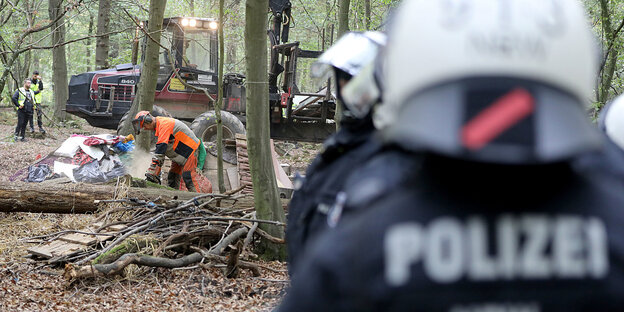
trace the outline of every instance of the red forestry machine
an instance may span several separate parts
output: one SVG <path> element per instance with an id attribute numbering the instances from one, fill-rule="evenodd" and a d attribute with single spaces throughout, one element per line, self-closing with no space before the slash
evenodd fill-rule
<path id="1" fill-rule="evenodd" d="M 222 82 L 217 80 L 218 50 L 217 30 L 220 25 L 214 19 L 173 17 L 164 19 L 161 44 L 169 49 L 161 49 L 160 61 L 153 113 L 157 115 L 168 115 L 191 123 L 192 130 L 206 142 L 213 141 L 216 136 L 216 119 L 213 111 L 215 103 L 201 91 L 187 86 L 205 87 L 216 100 L 218 88 L 223 88 L 224 100 L 222 115 L 224 130 L 224 138 L 233 138 L 235 133 L 245 133 L 246 110 L 244 74 L 226 73 Z M 270 0 L 272 17 L 271 26 L 268 32 L 271 48 L 269 80 L 271 133 L 271 138 L 287 140 L 319 142 L 335 131 L 334 116 L 335 100 L 330 91 L 329 84 L 317 92 L 311 93 L 300 92 L 297 83 L 297 63 L 299 58 L 317 58 L 323 51 L 301 50 L 299 42 L 287 42 L 291 21 L 291 3 L 286 0 Z M 69 97 L 66 108 L 67 112 L 85 119 L 93 126 L 116 130 L 122 119 L 126 118 L 135 95 L 142 68 L 136 64 L 122 64 L 109 69 L 84 73 L 72 76 L 69 85 Z M 185 83 L 176 78 L 175 70 Z M 299 105 L 292 106 L 296 96 Z M 146 41 L 142 43 L 144 49 Z"/>

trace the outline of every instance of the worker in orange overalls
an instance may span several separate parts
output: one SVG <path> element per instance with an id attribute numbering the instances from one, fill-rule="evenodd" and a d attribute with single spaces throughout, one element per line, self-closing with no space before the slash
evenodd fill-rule
<path id="1" fill-rule="evenodd" d="M 189 192 L 197 192 L 199 188 L 197 172 L 197 156 L 200 145 L 200 141 L 189 127 L 181 121 L 168 117 L 154 117 L 147 111 L 139 111 L 135 117 L 132 123 L 136 133 L 139 134 L 140 130 L 154 130 L 157 138 L 156 148 L 153 156 L 151 165 L 145 175 L 148 181 L 160 184 L 160 178 L 162 166 L 166 156 L 172 160 L 172 164 L 167 177 L 168 181 L 168 186 L 176 189 L 180 189 L 180 179 L 182 179 Z"/>

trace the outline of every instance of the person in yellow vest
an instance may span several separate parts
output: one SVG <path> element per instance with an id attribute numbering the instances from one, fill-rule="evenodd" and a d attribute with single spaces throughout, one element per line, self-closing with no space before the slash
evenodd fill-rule
<path id="1" fill-rule="evenodd" d="M 37 117 L 37 122 L 39 130 L 41 133 L 45 134 L 46 132 L 43 127 L 42 110 L 41 103 L 42 105 L 42 92 L 44 88 L 41 77 L 38 71 L 34 71 L 31 80 L 32 84 L 31 85 L 31 89 L 35 92 L 35 96 L 34 111 Z M 31 115 L 28 121 L 30 128 L 31 133 L 35 132 L 34 131 L 34 127 L 33 116 Z"/>
<path id="2" fill-rule="evenodd" d="M 23 87 L 19 88 L 12 96 L 12 101 L 15 106 L 17 110 L 18 119 L 18 123 L 15 132 L 15 140 L 21 140 L 22 142 L 26 141 L 25 138 L 25 133 L 28 119 L 32 117 L 35 105 L 35 92 L 31 88 L 31 80 L 27 78 L 24 82 Z"/>

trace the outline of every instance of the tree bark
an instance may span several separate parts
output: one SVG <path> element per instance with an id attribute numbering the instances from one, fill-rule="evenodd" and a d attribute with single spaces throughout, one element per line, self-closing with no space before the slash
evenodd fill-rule
<path id="1" fill-rule="evenodd" d="M 67 61 L 66 63 L 65 45 L 53 47 L 53 71 L 54 93 L 54 119 L 64 121 L 66 117 L 65 107 L 68 96 Z M 65 33 L 64 16 L 57 20 L 59 16 L 64 13 L 64 7 L 61 0 L 49 0 L 49 14 L 50 20 L 56 20 L 56 21 L 52 27 L 52 43 L 53 45 L 65 42 Z"/>
<path id="2" fill-rule="evenodd" d="M 266 32 L 267 26 L 266 11 L 268 7 L 268 0 L 246 0 L 245 47 L 247 87 L 247 140 L 250 168 L 252 177 L 257 219 L 272 220 L 284 222 L 285 218 L 284 211 L 281 206 L 271 157 L 270 144 L 270 133 L 268 83 L 267 48 Z M 286 255 L 284 246 L 277 245 L 263 240 L 265 258 L 284 259 Z M 283 228 L 264 224 L 260 226 L 271 235 L 280 238 L 284 237 Z"/>
<path id="3" fill-rule="evenodd" d="M 338 29 L 337 38 L 339 38 L 345 33 L 350 31 L 349 26 L 349 14 L 350 0 L 339 0 L 338 4 L 339 8 L 338 17 Z M 338 130 L 340 126 L 340 122 L 342 115 L 342 103 L 337 103 L 335 111 L 334 119 L 336 124 L 336 130 Z"/>
<path id="4" fill-rule="evenodd" d="M 91 48 L 92 50 L 91 43 L 91 38 L 87 39 L 85 44 L 86 46 L 86 56 L 87 62 L 86 71 L 89 72 L 91 71 L 91 66 L 92 62 L 91 57 Z M 93 15 L 90 14 L 89 16 L 88 35 L 91 36 L 93 35 L 94 19 Z"/>
<path id="5" fill-rule="evenodd" d="M 371 25 L 371 5 L 370 0 L 364 0 L 365 8 L 365 26 L 367 30 L 370 30 L 371 28 L 370 23 Z"/>
<path id="6" fill-rule="evenodd" d="M 95 59 L 97 69 L 105 69 L 109 67 L 108 58 L 109 56 L 110 40 L 109 36 L 104 34 L 109 33 L 109 25 L 111 9 L 111 0 L 99 0 L 99 4 L 97 26 L 97 32 L 96 32 L 98 36 L 96 40 L 96 61 Z"/>
<path id="7" fill-rule="evenodd" d="M 602 26 L 602 31 L 604 35 L 604 39 L 608 48 L 605 52 L 606 53 L 604 62 L 600 72 L 601 73 L 598 87 L 596 90 L 596 99 L 598 102 L 599 108 L 603 107 L 609 99 L 609 92 L 617 64 L 619 51 L 615 46 L 618 34 L 622 30 L 621 26 L 616 30 L 614 30 L 611 20 L 611 11 L 608 0 L 600 0 L 600 14 Z"/>
<path id="8" fill-rule="evenodd" d="M 217 176 L 219 193 L 222 193 L 226 191 L 224 180 L 223 167 L 223 131 L 221 113 L 221 109 L 223 106 L 223 84 L 224 46 L 224 32 L 223 28 L 224 22 L 224 0 L 219 0 L 218 38 L 219 46 L 218 56 L 220 59 L 218 65 L 218 79 L 219 85 L 216 105 L 215 106 L 215 114 L 217 125 L 217 136 L 216 140 L 217 158 Z"/>
<path id="9" fill-rule="evenodd" d="M 149 9 L 150 13 L 147 28 L 147 32 L 149 35 L 144 53 L 145 57 L 142 65 L 141 74 L 135 98 L 132 104 L 129 115 L 132 118 L 127 118 L 125 123 L 122 129 L 127 130 L 131 129 L 131 121 L 138 111 L 152 111 L 157 80 L 158 76 L 160 43 L 162 24 L 167 0 L 151 0 Z M 137 138 L 137 143 L 140 148 L 149 151 L 151 135 L 151 131 L 143 131 Z"/>
<path id="10" fill-rule="evenodd" d="M 115 187 L 108 185 L 74 184 L 60 184 L 50 185 L 30 183 L 14 183 L 10 184 L 0 185 L 0 212 L 22 212 L 45 213 L 86 213 L 95 212 L 99 206 L 93 202 L 96 200 L 111 200 L 115 191 Z M 131 187 L 128 191 L 128 198 L 139 198 L 147 200 L 154 200 L 160 197 L 164 199 L 170 199 L 177 198 L 180 200 L 189 200 L 198 194 L 194 193 L 168 190 L 157 188 L 139 188 Z"/>

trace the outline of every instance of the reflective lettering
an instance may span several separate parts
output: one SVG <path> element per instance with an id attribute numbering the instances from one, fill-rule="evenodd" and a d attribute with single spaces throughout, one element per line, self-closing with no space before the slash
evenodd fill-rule
<path id="1" fill-rule="evenodd" d="M 606 228 L 602 220 L 595 218 L 590 218 L 587 222 L 586 230 L 587 232 L 589 249 L 588 252 L 589 256 L 588 267 L 590 274 L 593 278 L 601 278 L 607 275 L 609 268 L 608 243 Z"/>
<path id="2" fill-rule="evenodd" d="M 548 243 L 549 227 L 548 221 L 545 217 L 533 216 L 526 216 L 521 221 L 521 226 L 526 237 L 526 239 L 523 250 L 520 254 L 520 265 L 523 276 L 529 278 L 544 278 L 550 276 L 550 264 L 548 260 L 544 255 Z"/>
<path id="3" fill-rule="evenodd" d="M 496 276 L 496 269 L 494 261 L 488 256 L 488 244 L 487 229 L 485 221 L 481 218 L 474 217 L 469 219 L 467 224 L 468 230 L 468 246 L 471 246 L 469 271 L 468 273 L 471 279 L 480 280 L 493 280 Z"/>
<path id="4" fill-rule="evenodd" d="M 464 261 L 462 249 L 463 241 L 462 243 L 463 236 L 461 224 L 456 220 L 452 218 L 441 218 L 432 222 L 427 236 L 427 246 L 425 268 L 431 278 L 438 283 L 447 283 L 454 282 L 461 278 L 462 272 L 462 265 Z"/>
<path id="5" fill-rule="evenodd" d="M 421 226 L 416 223 L 404 223 L 398 225 L 392 226 L 388 231 L 385 237 L 384 244 L 385 258 L 385 274 L 386 280 L 390 285 L 397 286 L 407 283 L 410 276 L 410 266 L 418 261 L 421 256 L 423 245 L 422 230 Z"/>
<path id="6" fill-rule="evenodd" d="M 503 215 L 497 223 L 498 249 L 500 255 L 498 263 L 499 265 L 500 276 L 506 279 L 511 279 L 515 277 L 517 263 L 518 245 L 517 236 L 518 238 L 518 223 L 515 219 L 508 215 Z"/>
<path id="7" fill-rule="evenodd" d="M 384 253 L 385 279 L 390 286 L 401 286 L 407 284 L 412 276 L 412 270 L 421 270 L 424 275 L 434 283 L 452 283 L 464 278 L 473 282 L 499 280 L 529 280 L 555 278 L 565 279 L 604 278 L 609 272 L 609 256 L 607 231 L 603 221 L 597 218 L 568 215 L 551 216 L 534 214 L 521 216 L 503 215 L 494 221 L 478 216 L 469 217 L 466 221 L 451 217 L 441 217 L 426 224 L 411 222 L 396 224 L 389 228 L 384 237 Z"/>
<path id="8" fill-rule="evenodd" d="M 582 232 L 583 222 L 580 218 L 565 216 L 556 218 L 554 230 L 553 257 L 553 266 L 558 276 L 564 278 L 575 278 L 582 277 L 585 272 L 585 266 L 583 254 L 584 245 L 583 238 L 584 233 Z"/>

